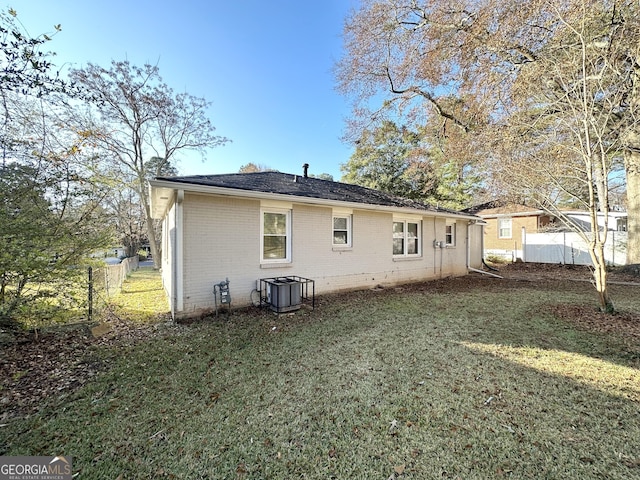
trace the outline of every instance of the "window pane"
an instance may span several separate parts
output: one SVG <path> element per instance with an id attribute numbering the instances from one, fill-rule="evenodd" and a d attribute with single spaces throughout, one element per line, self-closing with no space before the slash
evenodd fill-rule
<path id="1" fill-rule="evenodd" d="M 399 255 L 404 254 L 404 239 L 402 238 L 394 238 L 393 241 L 393 254 L 395 255 Z"/>
<path id="2" fill-rule="evenodd" d="M 399 255 L 404 254 L 404 222 L 393 222 L 393 255 Z"/>
<path id="3" fill-rule="evenodd" d="M 416 238 L 412 238 L 407 240 L 407 254 L 418 254 L 418 239 Z"/>
<path id="4" fill-rule="evenodd" d="M 445 242 L 448 245 L 454 245 L 455 243 L 455 225 L 456 224 L 446 225 Z"/>
<path id="5" fill-rule="evenodd" d="M 407 254 L 418 254 L 418 223 L 407 223 Z"/>
<path id="6" fill-rule="evenodd" d="M 276 213 L 264 213 L 264 234 L 286 235 L 286 214 Z"/>
<path id="7" fill-rule="evenodd" d="M 512 228 L 512 221 L 509 217 L 508 219 L 499 219 L 498 225 L 499 227 L 499 238 L 511 238 L 512 234 L 511 230 Z"/>
<path id="8" fill-rule="evenodd" d="M 345 231 L 334 231 L 333 242 L 336 245 L 346 245 L 347 243 L 347 232 Z"/>
<path id="9" fill-rule="evenodd" d="M 286 236 L 265 236 L 263 244 L 264 244 L 263 259 L 286 259 Z"/>
<path id="10" fill-rule="evenodd" d="M 333 220 L 333 228 L 336 230 L 347 230 L 347 218 L 345 217 L 334 217 Z"/>

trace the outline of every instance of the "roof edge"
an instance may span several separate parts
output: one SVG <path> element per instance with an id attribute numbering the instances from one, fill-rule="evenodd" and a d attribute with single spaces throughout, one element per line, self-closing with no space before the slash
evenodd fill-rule
<path id="1" fill-rule="evenodd" d="M 452 217 L 477 221 L 481 219 L 478 215 L 464 213 L 460 212 L 428 210 L 406 207 L 388 206 L 384 205 L 343 201 L 309 197 L 295 195 L 248 190 L 226 187 L 221 187 L 166 180 L 155 179 L 149 181 L 150 189 L 164 190 L 168 189 L 175 190 L 183 190 L 188 192 L 245 198 L 278 200 L 291 202 L 294 198 L 296 203 L 313 205 L 346 207 L 363 210 L 418 214 L 425 216 L 448 218 Z M 156 205 L 154 211 L 158 212 L 160 205 Z M 151 194 L 152 202 L 155 196 Z"/>

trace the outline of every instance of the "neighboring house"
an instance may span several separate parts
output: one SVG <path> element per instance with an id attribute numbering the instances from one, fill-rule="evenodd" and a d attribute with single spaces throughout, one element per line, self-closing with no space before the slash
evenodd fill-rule
<path id="1" fill-rule="evenodd" d="M 506 258 L 512 261 L 522 257 L 523 244 L 522 239 L 522 230 L 529 232 L 538 232 L 543 230 L 551 224 L 552 220 L 550 216 L 542 210 L 534 209 L 525 205 L 493 201 L 464 210 L 465 213 L 474 214 L 480 217 L 485 222 L 483 246 L 485 257 L 495 256 Z"/>
<path id="2" fill-rule="evenodd" d="M 174 318 L 193 316 L 210 311 L 215 307 L 213 292 L 214 285 L 228 278 L 233 306 L 249 305 L 254 291 L 262 279 L 289 276 L 297 276 L 313 280 L 316 294 L 399 284 L 467 274 L 469 268 L 480 268 L 482 260 L 482 222 L 477 216 L 429 206 L 359 186 L 306 177 L 306 169 L 304 175 L 273 172 L 156 178 L 149 183 L 153 218 L 163 220 L 162 254 L 162 275 Z"/>
<path id="3" fill-rule="evenodd" d="M 493 201 L 464 210 L 464 212 L 477 215 L 486 222 L 483 247 L 485 257 L 493 256 L 506 258 L 512 261 L 518 260 L 534 261 L 552 263 L 571 263 L 590 264 L 590 259 L 584 242 L 576 231 L 588 232 L 592 229 L 589 213 L 584 211 L 568 210 L 561 212 L 572 225 L 571 227 L 547 212 L 524 205 L 497 201 Z M 600 229 L 604 228 L 604 219 L 608 220 L 607 229 L 614 232 L 626 232 L 627 212 L 614 211 L 607 214 L 598 213 L 598 222 Z M 621 242 L 626 242 L 626 233 L 617 237 L 612 234 L 609 239 L 612 244 L 611 259 L 615 258 L 614 251 L 619 252 Z M 544 253 L 544 245 L 554 247 Z M 618 253 L 618 259 L 622 261 L 622 253 Z M 558 233 L 572 234 L 559 236 Z M 581 256 L 580 260 L 576 260 L 577 255 Z M 613 259 L 611 263 L 619 263 Z"/>

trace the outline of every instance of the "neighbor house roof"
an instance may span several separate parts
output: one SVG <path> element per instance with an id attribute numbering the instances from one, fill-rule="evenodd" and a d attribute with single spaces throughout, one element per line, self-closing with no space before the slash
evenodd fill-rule
<path id="1" fill-rule="evenodd" d="M 543 210 L 521 204 L 499 200 L 495 200 L 467 208 L 463 212 L 485 217 L 510 216 L 537 216 L 545 213 Z"/>
<path id="2" fill-rule="evenodd" d="M 161 203 L 163 198 L 168 200 L 167 189 L 179 189 L 215 193 L 234 194 L 247 197 L 261 197 L 265 194 L 283 199 L 306 199 L 312 203 L 332 203 L 337 202 L 350 204 L 417 210 L 443 214 L 461 215 L 467 217 L 474 216 L 435 206 L 425 204 L 361 186 L 292 174 L 277 172 L 256 172 L 246 173 L 168 177 L 158 177 L 150 183 L 152 190 L 156 189 L 156 195 L 152 195 L 152 205 L 155 201 L 154 218 L 164 213 Z"/>

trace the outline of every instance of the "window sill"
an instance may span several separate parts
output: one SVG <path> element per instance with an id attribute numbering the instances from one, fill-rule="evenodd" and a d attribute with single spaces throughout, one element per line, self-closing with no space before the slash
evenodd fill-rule
<path id="1" fill-rule="evenodd" d="M 333 246 L 332 249 L 332 251 L 337 252 L 350 251 L 354 250 L 352 246 Z"/>
<path id="2" fill-rule="evenodd" d="M 423 259 L 423 258 L 420 254 L 419 256 L 401 257 L 393 257 L 392 261 L 393 260 L 395 262 L 414 261 L 419 261 Z"/>
<path id="3" fill-rule="evenodd" d="M 293 268 L 293 266 L 292 262 L 283 262 L 281 263 L 264 263 L 260 264 L 260 268 L 263 269 L 285 268 Z"/>

